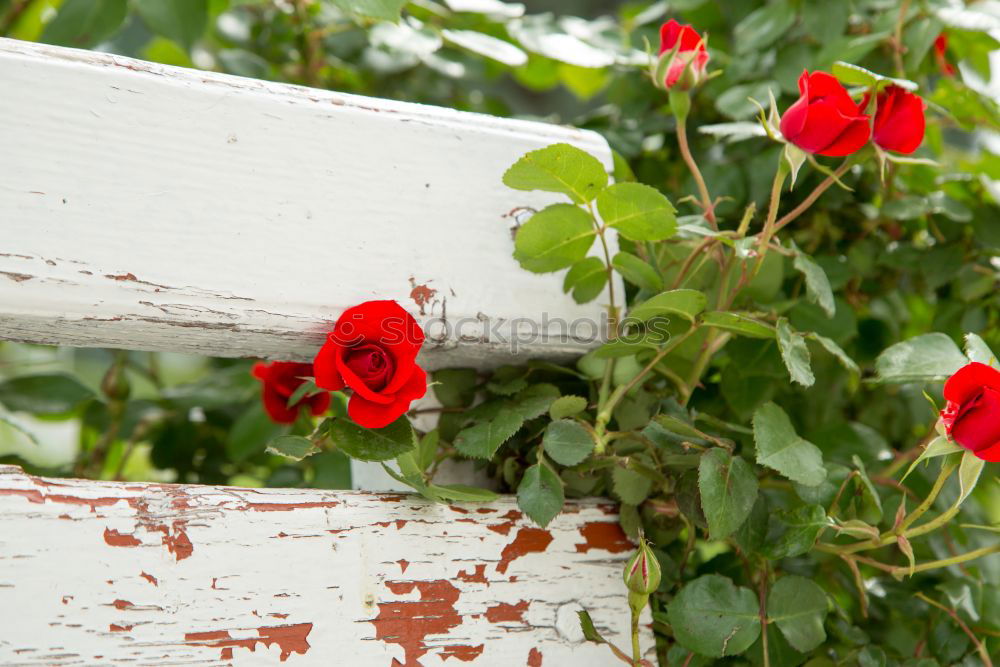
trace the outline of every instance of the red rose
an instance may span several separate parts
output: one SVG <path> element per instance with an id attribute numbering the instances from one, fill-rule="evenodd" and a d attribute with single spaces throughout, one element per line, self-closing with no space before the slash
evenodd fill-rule
<path id="1" fill-rule="evenodd" d="M 424 396 L 427 388 L 426 373 L 414 362 L 424 340 L 424 334 L 413 317 L 394 301 L 369 301 L 348 309 L 343 313 L 314 360 L 316 384 L 326 389 L 338 390 L 347 386 L 354 391 L 348 405 L 348 414 L 359 425 L 369 428 L 381 428 L 391 423 L 407 411 L 411 402 Z"/>
<path id="2" fill-rule="evenodd" d="M 996 463 L 1000 461 L 1000 371 L 982 363 L 974 362 L 963 367 L 948 380 L 944 387 L 944 396 L 948 403 L 941 416 L 948 433 L 954 441 L 984 461 Z"/>
<path id="3" fill-rule="evenodd" d="M 875 143 L 884 149 L 906 154 L 911 154 L 917 149 L 923 140 L 925 131 L 924 102 L 920 97 L 896 85 L 890 85 L 877 95 L 877 105 L 874 123 L 873 136 Z M 868 100 L 867 94 L 861 105 L 866 108 Z"/>
<path id="4" fill-rule="evenodd" d="M 263 383 L 262 398 L 265 409 L 272 420 L 277 423 L 288 424 L 295 422 L 301 407 L 308 407 L 314 416 L 318 416 L 328 409 L 331 399 L 327 391 L 305 397 L 289 408 L 288 400 L 299 387 L 306 381 L 302 378 L 313 376 L 312 364 L 288 362 L 257 362 L 252 369 L 252 374 Z"/>
<path id="5" fill-rule="evenodd" d="M 660 31 L 661 44 L 659 52 L 661 56 L 665 53 L 672 52 L 677 45 L 677 51 L 668 67 L 664 83 L 665 87 L 669 88 L 675 85 L 687 69 L 691 79 L 682 82 L 682 86 L 686 89 L 691 87 L 700 81 L 704 76 L 709 56 L 702 37 L 689 25 L 679 23 L 672 19 L 662 25 Z"/>
<path id="6" fill-rule="evenodd" d="M 936 59 L 939 67 L 943 75 L 950 77 L 955 76 L 955 67 L 947 60 L 947 54 L 948 40 L 946 34 L 941 33 L 935 40 L 933 45 Z"/>
<path id="7" fill-rule="evenodd" d="M 846 156 L 860 149 L 868 141 L 870 134 L 869 117 L 861 112 L 844 87 L 830 74 L 823 72 L 808 73 L 804 70 L 798 82 L 801 97 L 783 115 L 780 122 L 780 130 L 786 139 L 807 152 L 827 156 Z"/>

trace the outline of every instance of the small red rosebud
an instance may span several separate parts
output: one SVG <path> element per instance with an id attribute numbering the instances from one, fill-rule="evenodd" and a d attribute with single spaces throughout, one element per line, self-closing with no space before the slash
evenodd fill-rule
<path id="1" fill-rule="evenodd" d="M 780 130 L 785 139 L 807 152 L 832 157 L 846 156 L 855 152 L 864 146 L 870 137 L 869 116 L 862 113 L 847 91 L 833 75 L 827 73 L 803 71 L 798 82 L 800 97 L 783 115 L 780 122 Z"/>
<path id="2" fill-rule="evenodd" d="M 623 575 L 624 582 L 631 593 L 642 595 L 650 595 L 658 589 L 661 579 L 661 570 L 658 560 L 646 540 L 640 536 L 639 546 L 636 552 L 630 559 L 626 565 Z"/>
<path id="3" fill-rule="evenodd" d="M 987 462 L 1000 463 L 1000 372 L 988 365 L 974 362 L 959 369 L 944 385 L 944 394 L 947 404 L 941 415 L 946 431 L 955 443 L 970 451 L 977 457 Z"/>
<path id="4" fill-rule="evenodd" d="M 424 396 L 427 389 L 426 372 L 416 364 L 416 358 L 424 340 L 424 334 L 416 320 L 394 300 L 366 302 L 345 310 L 314 360 L 316 385 L 334 392 L 347 387 L 353 390 L 348 406 L 348 414 L 355 423 L 367 428 L 383 428 L 408 411 L 411 402 Z"/>
<path id="5" fill-rule="evenodd" d="M 948 39 L 945 33 L 941 33 L 935 40 L 933 46 L 938 66 L 944 76 L 953 77 L 956 72 L 955 67 L 948 61 L 947 56 Z"/>
<path id="6" fill-rule="evenodd" d="M 890 85 L 876 96 L 876 109 L 873 132 L 873 140 L 881 148 L 905 154 L 912 154 L 923 141 L 925 129 L 924 101 L 918 96 L 896 85 Z M 867 107 L 869 97 L 867 94 L 861 104 L 862 109 Z"/>
<path id="7" fill-rule="evenodd" d="M 300 408 L 306 406 L 315 417 L 328 410 L 331 400 L 329 393 L 323 392 L 305 397 L 292 406 L 288 406 L 288 401 L 299 387 L 306 381 L 302 378 L 313 376 L 312 364 L 289 362 L 257 362 L 252 369 L 252 375 L 262 382 L 262 399 L 265 409 L 273 422 L 284 424 L 292 424 L 298 416 Z"/>
<path id="8" fill-rule="evenodd" d="M 668 89 L 675 86 L 685 90 L 692 88 L 704 79 L 709 56 L 703 38 L 689 25 L 680 23 L 672 19 L 662 25 L 660 31 L 661 44 L 659 53 L 661 57 L 671 57 L 669 64 L 661 64 L 657 69 L 662 72 L 666 66 L 666 72 L 662 85 Z"/>

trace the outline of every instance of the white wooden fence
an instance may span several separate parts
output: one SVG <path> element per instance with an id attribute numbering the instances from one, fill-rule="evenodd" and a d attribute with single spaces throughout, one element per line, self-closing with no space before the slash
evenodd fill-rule
<path id="1" fill-rule="evenodd" d="M 571 357 L 597 342 L 567 336 L 560 321 L 599 320 L 603 298 L 582 307 L 561 293 L 558 277 L 528 275 L 510 259 L 512 228 L 522 207 L 541 207 L 557 198 L 507 190 L 499 182 L 504 168 L 526 151 L 562 140 L 583 147 L 610 165 L 610 150 L 601 138 L 583 131 L 168 67 L 121 57 L 0 39 L 0 339 L 68 345 L 179 351 L 216 355 L 309 360 L 343 308 L 371 298 L 396 298 L 431 328 L 452 324 L 449 335 L 428 344 L 421 358 L 425 366 L 495 365 L 513 359 Z M 574 503 L 544 531 L 532 525 L 508 498 L 486 505 L 434 505 L 409 495 L 112 483 L 32 478 L 13 466 L 0 468 L 0 664 L 200 664 L 435 665 L 453 660 L 478 665 L 605 665 L 612 659 L 606 648 L 583 642 L 575 611 L 587 607 L 605 636 L 627 645 L 627 611 L 619 572 L 632 547 L 619 529 L 613 505 L 595 501 Z M 516 326 L 551 334 L 522 339 L 516 355 L 504 341 Z M 647 627 L 642 642 L 652 656 L 652 639 Z"/>

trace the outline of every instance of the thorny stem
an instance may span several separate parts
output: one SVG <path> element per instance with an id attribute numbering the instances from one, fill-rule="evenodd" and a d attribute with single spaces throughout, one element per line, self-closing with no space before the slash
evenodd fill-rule
<path id="1" fill-rule="evenodd" d="M 993 663 L 985 646 L 971 629 L 961 619 L 954 610 L 948 608 L 918 591 L 916 597 L 948 614 L 970 639 L 983 660 L 984 667 L 992 667 Z"/>
<path id="2" fill-rule="evenodd" d="M 640 667 L 642 663 L 640 642 L 639 639 L 639 615 L 638 610 L 634 609 L 631 612 L 631 631 L 632 653 L 632 663 L 634 667 Z"/>
<path id="3" fill-rule="evenodd" d="M 785 179 L 789 172 L 789 167 L 783 155 L 779 162 L 771 188 L 769 208 L 762 232 L 758 244 L 758 256 L 753 275 L 757 275 L 762 267 L 771 239 L 776 231 L 776 223 L 781 194 L 781 189 Z"/>
<path id="4" fill-rule="evenodd" d="M 706 183 L 690 151 L 686 129 L 686 116 L 676 116 L 676 131 L 679 148 L 683 159 L 692 175 L 698 189 L 702 208 L 706 219 L 713 229 L 718 229 L 714 208 Z"/>
<path id="5" fill-rule="evenodd" d="M 695 389 L 698 385 L 701 377 L 714 354 L 724 346 L 731 339 L 731 334 L 727 333 L 719 334 L 717 329 L 712 329 L 702 347 L 702 351 L 696 360 L 688 378 L 685 383 L 686 392 L 681 402 L 682 406 L 686 407 Z"/>
<path id="6" fill-rule="evenodd" d="M 843 163 L 830 175 L 825 179 L 797 206 L 778 220 L 774 225 L 773 232 L 776 233 L 803 213 L 828 189 L 838 181 L 847 171 L 850 167 L 851 163 L 849 159 L 845 159 Z"/>
<path id="7" fill-rule="evenodd" d="M 897 530 L 881 534 L 878 538 L 843 546 L 833 545 L 822 545 L 829 548 L 830 553 L 850 554 L 865 550 L 877 548 L 895 543 L 900 535 L 908 538 L 920 536 L 932 531 L 945 524 L 958 513 L 960 507 L 956 505 L 932 520 L 913 528 L 909 527 L 931 507 L 953 471 L 957 468 L 957 464 L 948 463 L 943 466 L 938 478 L 927 497 L 903 522 Z"/>

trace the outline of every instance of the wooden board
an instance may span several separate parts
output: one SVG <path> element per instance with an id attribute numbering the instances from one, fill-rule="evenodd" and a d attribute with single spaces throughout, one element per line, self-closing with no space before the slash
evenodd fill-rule
<path id="1" fill-rule="evenodd" d="M 490 504 L 436 505 L 408 495 L 98 482 L 31 477 L 12 466 L 0 466 L 0 663 L 7 665 L 133 664 L 160 665 L 236 663 L 405 667 L 448 665 L 583 667 L 615 664 L 607 648 L 583 642 L 575 611 L 588 608 L 604 635 L 627 647 L 627 606 L 620 571 L 632 547 L 618 527 L 614 506 L 594 501 L 574 502 L 543 531 L 524 519 L 510 497 Z M 642 644 L 652 656 L 652 637 L 646 621 Z"/>
<path id="2" fill-rule="evenodd" d="M 557 142 L 569 142 L 594 153 L 610 168 L 611 152 L 603 138 L 587 131 L 325 91 L 161 65 L 106 54 L 0 39 L 0 338 L 77 346 L 99 346 L 303 360 L 311 359 L 334 319 L 347 307 L 371 299 L 395 298 L 425 322 L 443 317 L 451 327 L 446 337 L 438 319 L 422 360 L 427 367 L 496 364 L 529 357 L 568 358 L 596 344 L 589 325 L 574 331 L 552 321 L 598 321 L 606 298 L 581 306 L 561 292 L 561 276 L 528 274 L 510 257 L 518 210 L 565 200 L 562 196 L 512 191 L 501 184 L 503 171 L 524 152 Z M 512 327 L 546 333 L 520 343 L 516 355 L 509 344 Z"/>

